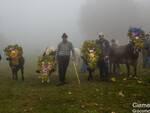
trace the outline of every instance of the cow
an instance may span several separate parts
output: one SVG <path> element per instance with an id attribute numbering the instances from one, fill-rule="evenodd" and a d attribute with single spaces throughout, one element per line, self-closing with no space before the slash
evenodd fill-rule
<path id="1" fill-rule="evenodd" d="M 12 79 L 14 80 L 18 80 L 18 72 L 20 69 L 22 77 L 22 81 L 24 81 L 24 68 L 25 60 L 23 56 L 18 57 L 20 58 L 14 59 L 10 57 L 9 57 L 5 59 L 9 61 L 9 65 L 11 69 L 12 73 Z M 14 65 L 14 62 L 18 62 L 16 63 Z"/>
<path id="2" fill-rule="evenodd" d="M 100 56 L 100 52 L 99 48 L 98 48 L 95 40 L 86 40 L 88 41 L 84 41 L 81 52 L 82 52 L 82 56 L 81 56 L 83 61 L 86 65 L 87 71 L 89 73 L 88 76 L 88 81 L 92 80 L 93 78 L 93 73 L 96 69 L 98 66 L 98 61 Z"/>
<path id="3" fill-rule="evenodd" d="M 23 82 L 24 80 L 24 68 L 25 60 L 23 56 L 23 51 L 22 47 L 21 47 L 16 44 L 17 45 L 10 45 L 4 49 L 5 55 L 8 57 L 6 59 L 9 63 L 10 69 L 11 67 L 12 75 L 12 79 L 14 80 L 18 80 L 18 71 L 21 71 L 22 79 Z"/>
<path id="4" fill-rule="evenodd" d="M 55 69 L 56 67 L 55 59 L 56 51 L 52 48 L 46 48 L 43 53 L 39 60 L 38 61 L 38 69 L 35 71 L 40 74 L 39 78 L 41 78 L 41 82 L 43 83 L 47 82 L 48 84 L 50 81 L 50 77 L 52 73 L 57 69 Z"/>
<path id="5" fill-rule="evenodd" d="M 121 64 L 125 64 L 127 69 L 127 74 L 129 78 L 130 72 L 130 67 L 131 65 L 134 69 L 134 75 L 131 77 L 137 78 L 137 67 L 139 63 L 141 63 L 142 56 L 141 54 L 144 47 L 145 33 L 141 28 L 138 28 L 132 27 L 128 30 L 128 34 L 127 35 L 129 39 L 129 43 L 128 44 L 116 47 L 111 47 L 110 53 L 109 57 L 110 55 L 110 63 L 113 64 L 117 65 Z"/>

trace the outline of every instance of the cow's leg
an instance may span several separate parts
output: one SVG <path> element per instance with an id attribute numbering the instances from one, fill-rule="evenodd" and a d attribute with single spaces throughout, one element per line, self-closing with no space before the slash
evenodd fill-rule
<path id="1" fill-rule="evenodd" d="M 18 72 L 16 72 L 16 80 L 18 80 Z"/>
<path id="2" fill-rule="evenodd" d="M 109 71 L 111 75 L 112 64 L 111 61 L 109 65 Z"/>
<path id="3" fill-rule="evenodd" d="M 102 79 L 103 71 L 99 66 L 99 73 L 100 79 Z"/>
<path id="4" fill-rule="evenodd" d="M 15 71 L 15 80 L 18 80 L 18 70 L 17 69 L 13 70 Z"/>
<path id="5" fill-rule="evenodd" d="M 110 62 L 109 69 L 109 73 L 112 74 L 112 64 L 113 66 L 112 62 Z"/>
<path id="6" fill-rule="evenodd" d="M 126 64 L 127 72 L 128 78 L 130 75 L 130 65 L 128 64 Z"/>
<path id="7" fill-rule="evenodd" d="M 50 71 L 48 75 L 47 83 L 50 83 L 50 79 L 51 73 Z"/>
<path id="8" fill-rule="evenodd" d="M 14 80 L 18 80 L 18 77 L 17 72 L 18 71 L 14 70 Z"/>
<path id="9" fill-rule="evenodd" d="M 108 64 L 105 64 L 104 73 L 104 78 L 107 82 L 108 78 L 108 67 L 109 69 Z"/>
<path id="10" fill-rule="evenodd" d="M 15 80 L 15 73 L 13 68 L 11 68 L 12 74 L 12 79 Z"/>
<path id="11" fill-rule="evenodd" d="M 117 63 L 116 65 L 117 69 L 116 73 L 117 75 L 121 75 L 120 69 L 121 71 L 120 64 Z"/>
<path id="12" fill-rule="evenodd" d="M 92 80 L 93 78 L 92 74 L 92 70 L 90 69 L 88 69 L 89 73 L 88 81 Z"/>
<path id="13" fill-rule="evenodd" d="M 114 62 L 113 67 L 113 74 L 116 74 L 116 64 Z"/>
<path id="14" fill-rule="evenodd" d="M 134 77 L 137 77 L 137 65 L 134 65 Z"/>
<path id="15" fill-rule="evenodd" d="M 23 82 L 24 80 L 24 67 L 21 67 L 21 72 Z"/>

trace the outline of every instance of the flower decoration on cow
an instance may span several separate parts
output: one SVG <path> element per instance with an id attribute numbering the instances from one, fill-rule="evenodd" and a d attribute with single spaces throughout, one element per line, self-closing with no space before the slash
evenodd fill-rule
<path id="1" fill-rule="evenodd" d="M 47 52 L 47 49 L 41 57 L 39 57 L 38 62 L 38 68 L 37 73 L 40 73 L 39 79 L 40 78 L 42 83 L 46 83 L 44 82 L 49 83 L 50 81 L 50 75 L 56 70 L 55 55 L 55 51 L 54 51 L 50 49 L 49 50 L 51 51 Z"/>
<path id="2" fill-rule="evenodd" d="M 23 50 L 22 47 L 16 44 L 17 45 L 11 45 L 7 46 L 4 50 L 5 54 L 8 58 L 6 59 L 10 59 L 13 66 L 14 65 L 18 65 L 19 63 L 19 58 L 21 58 L 23 54 Z"/>
<path id="3" fill-rule="evenodd" d="M 100 56 L 101 50 L 100 52 L 100 48 L 97 47 L 96 41 L 92 40 L 86 40 L 88 41 L 84 41 L 84 43 L 83 43 L 81 51 L 83 60 L 84 60 L 87 65 L 88 68 L 93 69 L 96 67 L 98 60 Z"/>
<path id="4" fill-rule="evenodd" d="M 134 45 L 135 47 L 139 48 L 143 48 L 144 47 L 144 43 L 145 33 L 141 28 L 137 28 L 133 27 L 129 29 L 128 32 L 128 36 L 130 40 Z"/>

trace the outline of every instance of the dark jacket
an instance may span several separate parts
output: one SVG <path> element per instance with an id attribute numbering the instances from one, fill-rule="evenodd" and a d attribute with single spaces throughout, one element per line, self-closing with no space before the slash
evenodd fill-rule
<path id="1" fill-rule="evenodd" d="M 108 40 L 104 39 L 101 40 L 102 39 L 97 40 L 96 42 L 98 46 L 101 50 L 102 54 L 102 56 L 109 56 L 110 50 L 110 44 Z"/>

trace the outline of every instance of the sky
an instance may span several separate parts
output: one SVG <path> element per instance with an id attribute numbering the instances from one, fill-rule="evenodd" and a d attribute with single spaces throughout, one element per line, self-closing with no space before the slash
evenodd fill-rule
<path id="1" fill-rule="evenodd" d="M 118 40 L 122 44 L 127 43 L 127 39 L 126 35 L 127 31 L 130 26 L 135 26 L 142 27 L 146 31 L 150 31 L 150 23 L 149 25 L 150 16 L 149 14 L 150 10 L 149 3 L 150 5 L 150 0 L 0 0 L 0 47 L 2 48 L 10 44 L 18 44 L 23 46 L 26 52 L 37 52 L 42 50 L 47 47 L 56 47 L 61 40 L 61 36 L 64 31 L 69 35 L 69 39 L 75 47 L 80 47 L 83 41 L 87 39 L 96 39 L 98 32 L 104 32 L 105 36 L 109 39 L 114 38 Z"/>

